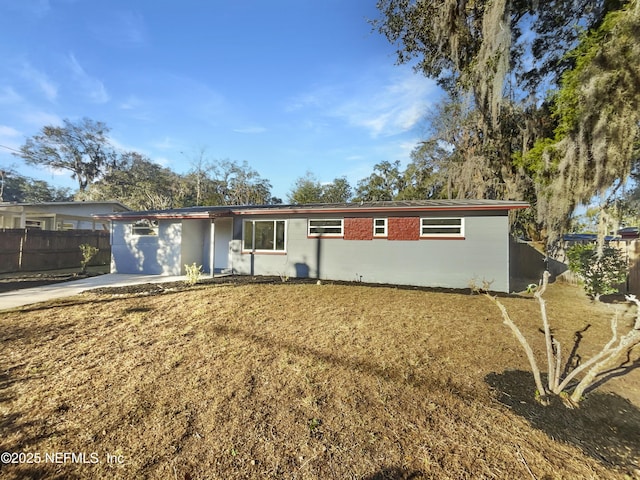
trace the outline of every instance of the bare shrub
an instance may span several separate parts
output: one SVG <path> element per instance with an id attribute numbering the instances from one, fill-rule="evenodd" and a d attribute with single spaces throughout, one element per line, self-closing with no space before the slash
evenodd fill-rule
<path id="1" fill-rule="evenodd" d="M 197 265 L 195 262 L 191 265 L 185 264 L 186 278 L 185 282 L 189 285 L 193 285 L 197 284 L 200 280 L 202 275 L 202 265 Z"/>
<path id="2" fill-rule="evenodd" d="M 85 274 L 87 270 L 87 267 L 91 260 L 99 253 L 99 249 L 89 244 L 81 244 L 79 247 L 81 251 L 82 256 L 81 263 L 81 274 Z"/>
<path id="3" fill-rule="evenodd" d="M 543 297 L 548 285 L 549 272 L 544 272 L 543 278 L 533 295 L 539 305 L 543 330 L 545 337 L 545 347 L 547 362 L 547 385 L 544 384 L 535 356 L 534 352 L 526 338 L 510 316 L 505 307 L 497 298 L 489 293 L 486 284 L 482 289 L 486 297 L 498 307 L 502 315 L 503 321 L 511 330 L 525 351 L 531 367 L 537 390 L 537 400 L 544 405 L 549 405 L 552 395 L 559 396 L 567 407 L 572 408 L 577 407 L 582 399 L 584 392 L 596 382 L 599 376 L 608 370 L 621 364 L 623 359 L 640 343 L 640 301 L 633 295 L 626 295 L 627 301 L 634 303 L 637 307 L 635 322 L 631 329 L 622 336 L 618 336 L 618 317 L 617 313 L 612 317 L 610 323 L 612 335 L 610 339 L 601 351 L 585 362 L 570 369 L 568 364 L 563 370 L 562 365 L 562 351 L 560 342 L 553 337 L 546 309 L 546 303 Z M 580 374 L 584 374 L 580 380 L 576 380 Z"/>

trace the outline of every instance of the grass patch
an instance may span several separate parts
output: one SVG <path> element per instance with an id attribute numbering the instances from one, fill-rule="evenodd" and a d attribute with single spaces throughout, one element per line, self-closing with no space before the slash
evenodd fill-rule
<path id="1" fill-rule="evenodd" d="M 558 404 L 543 408 L 533 401 L 534 387 L 526 359 L 492 304 L 482 296 L 365 286 L 289 284 L 208 285 L 177 292 L 119 295 L 89 294 L 0 314 L 2 346 L 0 374 L 0 451 L 41 453 L 72 452 L 97 453 L 100 463 L 0 465 L 1 478 L 178 478 L 369 478 L 624 478 L 638 474 L 640 451 L 640 368 L 611 382 L 606 390 L 592 392 L 580 410 L 568 411 Z M 575 331 L 584 330 L 578 353 L 587 357 L 608 339 L 609 308 L 590 303 L 577 287 L 551 285 L 547 299 L 554 332 L 563 345 L 571 345 Z M 504 298 L 504 303 L 537 347 L 543 346 L 535 301 L 521 298 Z M 107 463 L 107 454 L 124 461 Z"/>

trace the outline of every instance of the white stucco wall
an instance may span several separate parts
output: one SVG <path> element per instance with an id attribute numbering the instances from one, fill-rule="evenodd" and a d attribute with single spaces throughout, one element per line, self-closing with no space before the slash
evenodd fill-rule
<path id="1" fill-rule="evenodd" d="M 180 221 L 159 221 L 158 236 L 147 235 L 143 236 L 132 235 L 132 221 L 113 221 L 112 226 L 112 257 L 111 272 L 116 273 L 136 273 L 170 275 L 180 275 L 182 271 L 181 245 L 182 233 L 182 225 Z"/>

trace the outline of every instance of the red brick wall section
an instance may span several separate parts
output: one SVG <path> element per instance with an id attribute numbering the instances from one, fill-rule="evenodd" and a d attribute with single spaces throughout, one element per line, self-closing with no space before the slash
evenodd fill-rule
<path id="1" fill-rule="evenodd" d="M 420 240 L 420 219 L 417 217 L 390 217 L 388 220 L 388 240 Z"/>
<path id="2" fill-rule="evenodd" d="M 373 240 L 373 218 L 344 218 L 344 240 Z"/>

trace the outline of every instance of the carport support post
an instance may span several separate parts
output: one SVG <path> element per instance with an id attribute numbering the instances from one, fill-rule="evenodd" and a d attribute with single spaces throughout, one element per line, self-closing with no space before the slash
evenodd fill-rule
<path id="1" fill-rule="evenodd" d="M 209 256 L 209 260 L 210 274 L 213 279 L 215 270 L 214 261 L 215 263 L 215 220 L 212 218 L 210 228 L 210 241 Z"/>

